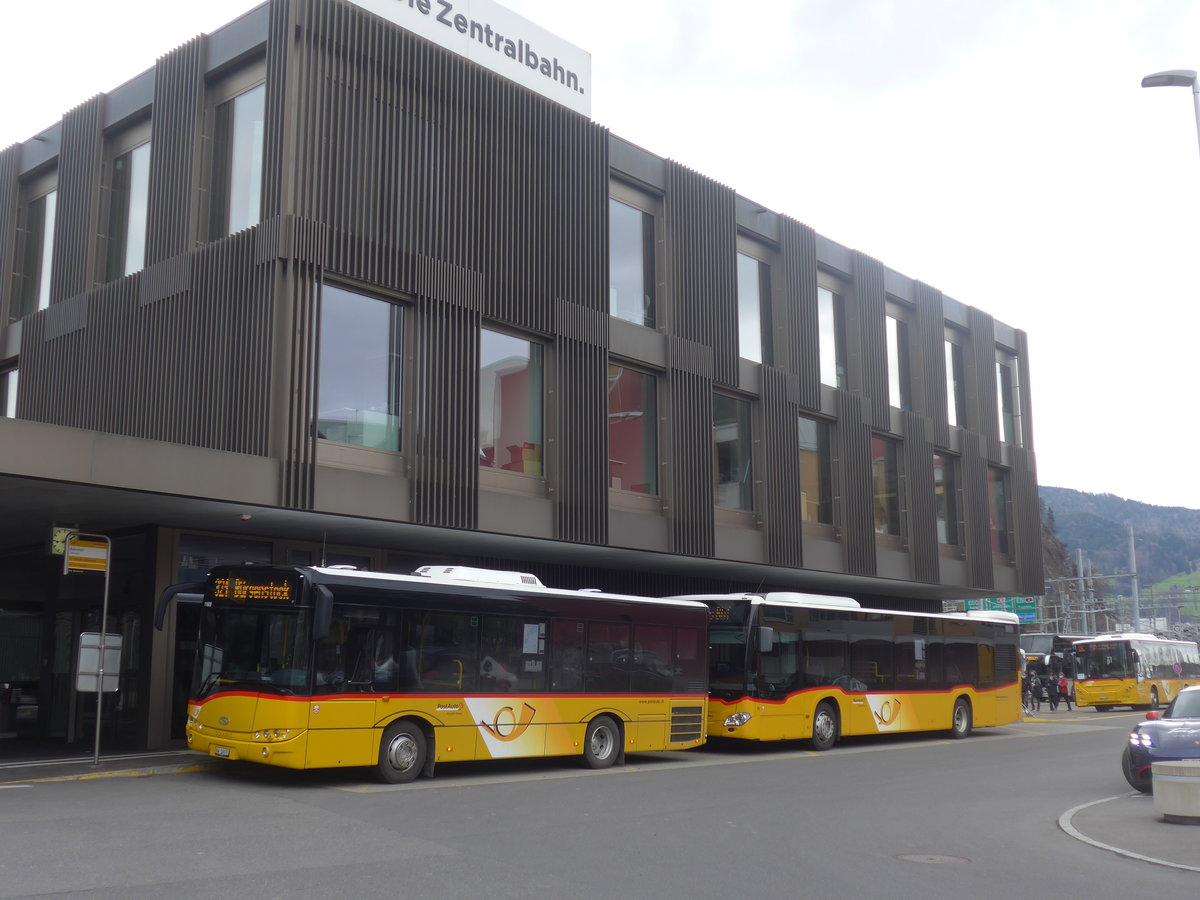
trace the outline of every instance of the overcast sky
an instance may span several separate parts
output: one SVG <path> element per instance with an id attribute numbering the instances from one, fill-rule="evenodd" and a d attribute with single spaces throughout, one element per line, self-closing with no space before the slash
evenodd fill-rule
<path id="1" fill-rule="evenodd" d="M 627 140 L 696 169 L 748 197 L 1029 334 L 1034 440 L 1041 483 L 1200 510 L 1200 378 L 1200 156 L 1192 98 L 1187 88 L 1140 89 L 1142 75 L 1169 68 L 1200 69 L 1200 0 L 683 0 L 507 0 L 504 5 L 592 54 L 592 118 Z M 201 32 L 211 31 L 256 5 L 252 0 L 175 4 L 154 0 L 66 0 L 37 4 L 9 0 L 2 14 L 8 45 L 0 56 L 0 147 L 26 139 L 84 100 L 150 68 L 157 57 Z"/>

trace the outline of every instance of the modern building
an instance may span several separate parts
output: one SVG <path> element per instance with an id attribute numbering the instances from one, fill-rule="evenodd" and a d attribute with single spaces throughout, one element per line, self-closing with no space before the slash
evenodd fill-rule
<path id="1" fill-rule="evenodd" d="M 197 609 L 181 603 L 161 633 L 150 627 L 157 592 L 226 561 L 348 564 L 398 572 L 446 561 L 535 572 L 548 584 L 652 594 L 768 588 L 836 592 L 889 608 L 937 610 L 948 597 L 1041 594 L 1042 574 L 1025 334 L 688 168 L 640 149 L 571 108 L 346 0 L 271 0 L 224 27 L 164 54 L 150 71 L 73 109 L 37 137 L 0 151 L 0 680 L 1 753 L 26 739 L 60 744 L 89 739 L 95 697 L 74 692 L 79 633 L 99 630 L 104 576 L 63 573 L 50 541 L 55 525 L 112 538 L 108 629 L 123 635 L 121 691 L 112 697 L 105 747 L 161 748 L 180 736 Z M 529 66 L 529 45 L 465 17 L 458 33 Z M 561 87 L 578 76 L 543 51 L 540 74 Z"/>

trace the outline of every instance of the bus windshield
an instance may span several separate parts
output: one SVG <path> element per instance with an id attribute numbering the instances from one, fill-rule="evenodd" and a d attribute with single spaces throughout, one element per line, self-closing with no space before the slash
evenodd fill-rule
<path id="1" fill-rule="evenodd" d="M 1126 678 L 1135 676 L 1134 663 L 1128 642 L 1124 641 L 1103 641 L 1076 645 L 1076 677 L 1089 679 L 1104 678 Z"/>
<path id="2" fill-rule="evenodd" d="M 747 668 L 748 649 L 751 644 L 747 634 L 752 608 L 749 603 L 741 602 L 736 603 L 712 601 L 707 604 L 709 608 L 709 687 L 711 696 L 722 699 L 736 699 L 746 695 L 751 686 Z"/>
<path id="3" fill-rule="evenodd" d="M 308 663 L 301 650 L 306 645 L 301 632 L 305 621 L 297 611 L 264 610 L 242 607 L 235 608 L 207 606 L 202 619 L 192 685 L 192 698 L 199 701 L 216 692 L 238 688 L 277 694 L 294 694 L 308 686 Z"/>

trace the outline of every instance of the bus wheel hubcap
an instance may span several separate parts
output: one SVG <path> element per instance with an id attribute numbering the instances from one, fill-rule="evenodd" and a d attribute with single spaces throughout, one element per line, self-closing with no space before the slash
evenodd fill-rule
<path id="1" fill-rule="evenodd" d="M 411 768 L 415 762 L 417 754 L 416 742 L 408 735 L 398 735 L 392 741 L 388 749 L 388 761 L 396 770 L 405 771 Z"/>
<path id="2" fill-rule="evenodd" d="M 591 751 L 594 756 L 599 759 L 604 759 L 611 753 L 612 747 L 612 736 L 607 728 L 601 727 L 595 730 L 592 736 L 591 743 Z"/>
<path id="3" fill-rule="evenodd" d="M 823 741 L 829 740 L 832 736 L 834 727 L 832 716 L 826 713 L 823 713 L 818 716 L 815 727 L 815 732 L 818 738 Z"/>

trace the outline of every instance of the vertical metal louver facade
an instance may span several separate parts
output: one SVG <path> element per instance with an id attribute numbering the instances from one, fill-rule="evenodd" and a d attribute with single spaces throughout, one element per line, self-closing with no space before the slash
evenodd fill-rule
<path id="1" fill-rule="evenodd" d="M 76 296 L 90 289 L 94 283 L 96 241 L 92 240 L 98 216 L 103 143 L 102 126 L 103 98 L 97 96 L 67 113 L 62 119 L 61 162 L 58 172 L 58 207 L 63 213 L 57 220 L 50 296 L 53 301 Z"/>
<path id="2" fill-rule="evenodd" d="M 644 170 L 613 172 L 607 129 L 352 5 L 321 0 L 270 0 L 255 40 L 234 53 L 217 37 L 196 37 L 157 60 L 145 110 L 152 132 L 145 269 L 100 285 L 96 259 L 107 137 L 105 98 L 93 98 L 63 117 L 57 161 L 59 200 L 51 308 L 26 316 L 20 327 L 20 413 L 31 420 L 278 460 L 280 507 L 317 510 L 326 448 L 317 437 L 323 285 L 333 284 L 403 306 L 405 365 L 402 454 L 392 457 L 408 482 L 395 510 L 372 511 L 394 521 L 468 531 L 480 528 L 480 335 L 483 328 L 521 336 L 544 349 L 544 493 L 529 503 L 545 510 L 550 538 L 584 545 L 610 545 L 609 437 L 606 380 L 610 349 L 651 348 L 629 363 L 657 377 L 658 497 L 636 497 L 628 506 L 655 518 L 656 549 L 687 557 L 713 557 L 719 546 L 751 547 L 754 562 L 789 570 L 840 556 L 843 574 L 865 581 L 907 563 L 914 586 L 941 581 L 931 455 L 940 449 L 960 456 L 968 589 L 990 590 L 995 582 L 988 523 L 988 465 L 1010 466 L 1017 574 L 1025 592 L 1041 588 L 1026 337 L 1017 331 L 1022 448 L 1003 445 L 996 420 L 995 323 L 920 282 L 901 301 L 908 312 L 911 410 L 893 410 L 889 396 L 886 326 L 890 291 L 904 283 L 869 255 L 833 246 L 807 225 L 782 215 L 741 216 L 735 191 L 678 163 L 626 148 L 615 155 Z M 265 81 L 261 221 L 232 236 L 211 234 L 215 86 L 249 70 Z M 656 200 L 658 325 L 632 337 L 609 317 L 609 183 L 613 175 Z M 713 391 L 744 399 L 753 407 L 756 516 L 715 513 Z M 767 365 L 739 359 L 737 253 L 739 229 L 771 258 Z M 797 415 L 817 416 L 829 425 L 833 524 L 805 530 Z M 883 433 L 900 444 L 906 547 L 889 538 L 885 569 L 875 531 L 871 435 Z M 8 312 L 21 237 L 21 147 L 0 152 L 0 311 Z M 835 277 L 844 288 L 848 385 L 837 390 L 821 384 L 817 278 Z M 948 315 L 965 334 L 968 403 L 956 429 L 948 425 L 944 335 Z M 805 540 L 826 542 L 807 554 Z"/>

